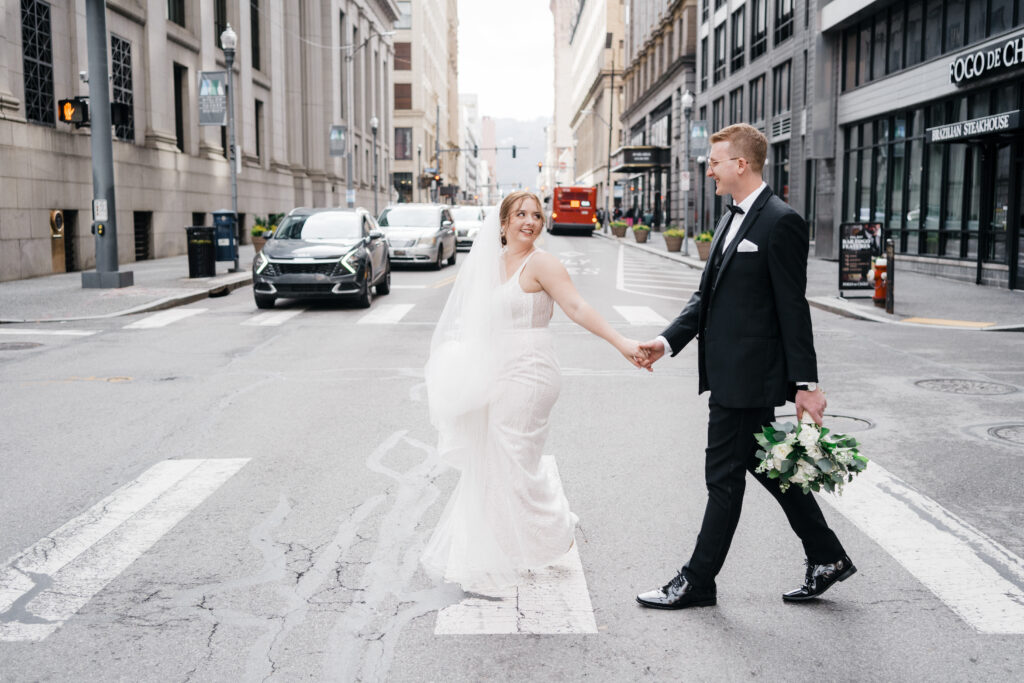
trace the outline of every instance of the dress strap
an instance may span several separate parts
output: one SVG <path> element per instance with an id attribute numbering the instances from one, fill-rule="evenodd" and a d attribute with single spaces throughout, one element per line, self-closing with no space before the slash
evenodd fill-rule
<path id="1" fill-rule="evenodd" d="M 511 279 L 517 280 L 522 271 L 525 267 L 528 262 L 534 255 L 541 250 L 534 248 L 524 259 L 520 266 L 516 270 Z"/>

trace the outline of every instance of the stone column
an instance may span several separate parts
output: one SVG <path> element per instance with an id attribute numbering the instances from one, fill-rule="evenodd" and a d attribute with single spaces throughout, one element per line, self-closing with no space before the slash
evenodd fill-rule
<path id="1" fill-rule="evenodd" d="M 218 62 L 218 58 L 222 56 L 219 46 L 219 36 L 215 34 L 213 3 L 200 3 L 200 27 L 199 31 L 200 47 L 199 62 L 203 71 L 215 71 L 223 68 Z M 224 159 L 225 151 L 221 145 L 221 126 L 199 126 L 199 157 L 214 159 Z M 195 79 L 198 84 L 198 74 Z"/>
<path id="2" fill-rule="evenodd" d="M 144 29 L 145 40 L 143 46 L 148 73 L 145 75 L 147 108 L 148 112 L 145 134 L 145 145 L 151 148 L 177 151 L 177 138 L 175 132 L 175 124 L 173 70 L 167 48 L 167 4 L 165 0 L 146 0 L 146 23 Z"/>

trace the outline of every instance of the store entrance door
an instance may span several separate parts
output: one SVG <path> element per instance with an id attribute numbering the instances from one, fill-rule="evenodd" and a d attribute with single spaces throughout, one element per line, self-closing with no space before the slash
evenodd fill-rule
<path id="1" fill-rule="evenodd" d="M 1022 183 L 1020 151 L 1014 149 L 1017 143 L 1002 140 L 995 143 L 985 143 L 981 159 L 980 233 L 976 283 L 982 284 L 983 264 L 1001 264 L 1009 267 L 1008 282 L 1010 288 L 1024 288 L 1024 270 L 1021 266 L 1020 246 L 1021 206 L 1019 192 L 1010 192 L 1014 185 Z"/>
<path id="2" fill-rule="evenodd" d="M 1011 219 L 1009 229 L 1010 242 L 1009 246 L 1010 254 L 1009 288 L 1024 290 L 1024 233 L 1024 189 L 1024 145 L 1019 140 L 1016 144 L 1014 171 L 1015 185 L 1018 189 L 1013 193 L 1010 203 L 1010 215 Z"/>

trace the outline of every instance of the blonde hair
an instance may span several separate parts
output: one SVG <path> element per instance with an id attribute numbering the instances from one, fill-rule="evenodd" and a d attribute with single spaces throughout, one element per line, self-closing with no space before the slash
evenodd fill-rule
<path id="1" fill-rule="evenodd" d="M 712 144 L 724 141 L 729 142 L 733 155 L 746 159 L 753 171 L 760 173 L 763 168 L 767 154 L 767 141 L 764 135 L 757 129 L 749 124 L 741 123 L 725 127 L 711 135 L 710 140 Z"/>
<path id="2" fill-rule="evenodd" d="M 502 227 L 501 232 L 501 243 L 503 247 L 508 243 L 504 234 L 504 229 L 507 225 L 511 217 L 512 212 L 516 209 L 527 199 L 533 199 L 536 203 L 542 215 L 544 212 L 542 203 L 536 194 L 523 190 L 512 192 L 512 193 L 505 197 L 500 206 L 499 213 L 499 221 Z"/>

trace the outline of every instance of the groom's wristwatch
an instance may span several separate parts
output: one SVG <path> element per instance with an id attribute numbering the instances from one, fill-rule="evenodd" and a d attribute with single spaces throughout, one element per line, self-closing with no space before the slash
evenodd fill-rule
<path id="1" fill-rule="evenodd" d="M 813 382 L 799 382 L 801 383 L 796 383 L 796 388 L 799 390 L 804 391 L 815 392 L 818 388 L 818 384 Z"/>

